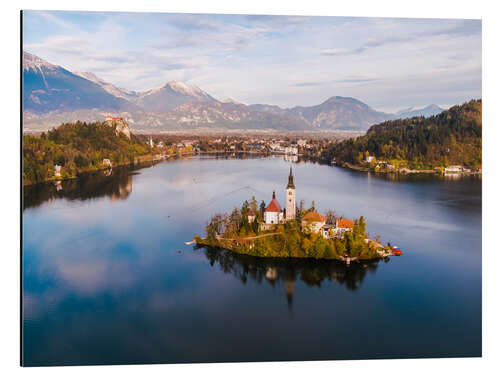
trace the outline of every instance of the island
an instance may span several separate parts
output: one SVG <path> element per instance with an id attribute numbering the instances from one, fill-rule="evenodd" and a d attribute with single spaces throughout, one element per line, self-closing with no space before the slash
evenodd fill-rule
<path id="1" fill-rule="evenodd" d="M 375 240 L 370 239 L 366 229 L 366 223 L 363 216 L 355 220 L 351 220 L 337 215 L 334 210 L 329 210 L 323 215 L 317 211 L 313 201 L 312 205 L 308 210 L 296 205 L 296 193 L 292 169 L 291 166 L 288 181 L 285 191 L 286 201 L 283 211 L 274 191 L 271 200 L 267 206 L 263 200 L 259 205 L 255 197 L 243 203 L 241 207 L 235 207 L 230 214 L 215 214 L 207 223 L 205 229 L 206 237 L 194 236 L 194 241 L 198 247 L 222 248 L 236 253 L 260 257 L 285 258 L 303 258 L 328 259 L 344 261 L 348 264 L 352 261 L 380 259 L 392 255 L 402 255 L 401 250 L 388 244 L 383 246 L 378 235 Z"/>

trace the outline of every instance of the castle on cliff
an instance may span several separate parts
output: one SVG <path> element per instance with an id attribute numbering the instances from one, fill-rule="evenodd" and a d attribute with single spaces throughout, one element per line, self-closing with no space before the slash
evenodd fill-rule
<path id="1" fill-rule="evenodd" d="M 107 115 L 105 119 L 104 123 L 110 126 L 112 126 L 116 125 L 115 132 L 116 135 L 123 134 L 128 138 L 130 139 L 131 137 L 130 127 L 129 126 L 123 118 L 119 117 L 113 117 L 109 115 Z"/>

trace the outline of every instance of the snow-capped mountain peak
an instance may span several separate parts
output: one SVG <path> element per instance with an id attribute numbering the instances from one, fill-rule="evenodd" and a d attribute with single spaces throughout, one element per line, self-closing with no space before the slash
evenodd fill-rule
<path id="1" fill-rule="evenodd" d="M 435 104 L 431 104 L 426 106 L 413 106 L 396 112 L 395 115 L 396 118 L 409 118 L 417 116 L 422 116 L 427 117 L 438 114 L 444 110 L 444 109 Z"/>
<path id="2" fill-rule="evenodd" d="M 106 82 L 97 76 L 93 73 L 89 72 L 74 72 L 74 74 L 78 75 L 95 83 L 101 84 L 106 83 Z"/>
<path id="3" fill-rule="evenodd" d="M 238 104 L 244 104 L 230 97 L 229 97 L 227 98 L 223 101 L 223 103 Z"/>
<path id="4" fill-rule="evenodd" d="M 52 69 L 50 70 L 57 68 L 57 66 L 50 63 L 42 59 L 37 56 L 24 51 L 23 54 L 23 69 L 26 70 L 40 70 L 41 68 Z"/>
<path id="5" fill-rule="evenodd" d="M 207 94 L 202 90 L 198 87 L 194 85 L 190 85 L 183 82 L 177 80 L 173 80 L 166 83 L 163 87 L 184 95 L 191 96 L 198 98 L 202 98 L 207 96 L 209 94 Z"/>

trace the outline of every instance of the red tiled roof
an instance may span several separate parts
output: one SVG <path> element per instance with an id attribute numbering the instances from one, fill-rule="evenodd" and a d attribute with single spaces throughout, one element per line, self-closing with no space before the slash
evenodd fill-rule
<path id="1" fill-rule="evenodd" d="M 352 220 L 341 218 L 342 219 L 337 219 L 337 227 L 344 228 L 352 228 L 354 227 L 354 223 Z"/>
<path id="2" fill-rule="evenodd" d="M 324 216 L 317 212 L 308 212 L 302 219 L 302 221 L 319 222 L 326 222 L 326 218 Z"/>
<path id="3" fill-rule="evenodd" d="M 249 210 L 247 214 L 247 216 L 255 216 L 255 213 L 251 210 Z"/>
<path id="4" fill-rule="evenodd" d="M 113 117 L 109 115 L 107 115 L 106 118 L 106 120 L 110 120 L 108 119 L 115 120 L 123 120 L 123 118 L 119 117 Z"/>
<path id="5" fill-rule="evenodd" d="M 276 199 L 272 199 L 272 200 L 269 204 L 265 210 L 265 212 L 282 212 L 281 207 L 279 203 Z"/>

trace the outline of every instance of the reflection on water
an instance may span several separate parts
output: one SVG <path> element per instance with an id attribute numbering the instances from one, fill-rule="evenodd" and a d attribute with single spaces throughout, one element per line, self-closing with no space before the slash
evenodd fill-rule
<path id="1" fill-rule="evenodd" d="M 24 186 L 24 209 L 33 208 L 39 206 L 45 202 L 51 201 L 55 199 L 66 199 L 72 201 L 83 201 L 95 198 L 108 197 L 112 201 L 120 199 L 126 199 L 132 191 L 132 177 L 130 168 L 116 168 L 85 174 L 76 179 Z"/>
<path id="2" fill-rule="evenodd" d="M 254 257 L 216 248 L 199 247 L 209 261 L 211 266 L 217 264 L 224 273 L 232 275 L 244 284 L 250 279 L 258 284 L 266 282 L 274 286 L 283 283 L 289 307 L 292 307 L 296 281 L 301 280 L 308 286 L 320 288 L 323 283 L 334 282 L 344 286 L 348 291 L 355 291 L 360 288 L 367 273 L 375 273 L 378 266 L 379 260 L 351 263 L 349 266 L 342 262 L 336 261 L 308 259 L 287 259 Z M 390 258 L 385 258 L 386 263 Z"/>

